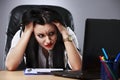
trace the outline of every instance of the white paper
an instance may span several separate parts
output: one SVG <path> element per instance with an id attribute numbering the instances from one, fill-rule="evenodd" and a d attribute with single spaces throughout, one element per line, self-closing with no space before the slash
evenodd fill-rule
<path id="1" fill-rule="evenodd" d="M 26 68 L 24 72 L 26 75 L 33 74 L 39 74 L 37 73 L 42 74 L 47 73 L 51 73 L 51 71 L 62 71 L 64 69 L 60 69 L 56 68 L 58 69 L 54 68 L 46 68 L 48 69 L 44 68 L 46 69 L 40 68 Z"/>

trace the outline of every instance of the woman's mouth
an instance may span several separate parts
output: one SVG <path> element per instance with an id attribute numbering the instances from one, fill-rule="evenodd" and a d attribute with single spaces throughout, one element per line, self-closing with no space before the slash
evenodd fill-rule
<path id="1" fill-rule="evenodd" d="M 52 43 L 48 44 L 44 46 L 48 48 L 52 47 Z"/>

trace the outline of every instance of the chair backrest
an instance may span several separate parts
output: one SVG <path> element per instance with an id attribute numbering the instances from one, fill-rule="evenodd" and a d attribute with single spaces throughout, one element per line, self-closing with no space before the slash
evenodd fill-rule
<path id="1" fill-rule="evenodd" d="M 62 7 L 49 5 L 21 5 L 16 7 L 11 11 L 9 24 L 7 30 L 7 39 L 5 49 L 5 54 L 7 54 L 11 45 L 11 41 L 15 33 L 20 29 L 20 25 L 22 20 L 21 21 L 23 13 L 28 9 L 32 8 L 36 8 L 39 7 L 39 8 L 43 7 L 52 9 L 56 11 L 60 14 L 61 14 L 65 22 L 66 26 L 69 26 L 74 32 L 74 27 L 72 14 L 66 9 Z"/>

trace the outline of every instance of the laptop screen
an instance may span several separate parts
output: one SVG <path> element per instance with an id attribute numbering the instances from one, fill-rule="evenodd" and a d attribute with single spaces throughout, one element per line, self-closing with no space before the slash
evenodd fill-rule
<path id="1" fill-rule="evenodd" d="M 86 20 L 85 31 L 84 43 L 83 52 L 83 71 L 84 73 L 88 73 L 91 72 L 89 73 L 95 74 L 100 77 L 100 62 L 99 57 L 100 55 L 103 56 L 103 52 L 102 52 L 101 48 L 104 48 L 106 51 L 108 55 L 108 57 L 109 59 L 114 61 L 115 58 L 118 53 L 120 53 L 120 20 L 110 19 L 88 19 Z M 119 65 L 119 69 L 120 71 L 120 67 Z"/>

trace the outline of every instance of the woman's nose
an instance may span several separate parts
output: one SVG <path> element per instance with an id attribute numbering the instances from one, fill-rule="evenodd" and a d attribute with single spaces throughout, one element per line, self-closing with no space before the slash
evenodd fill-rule
<path id="1" fill-rule="evenodd" d="M 50 43 L 50 37 L 47 36 L 46 39 L 46 43 Z"/>

